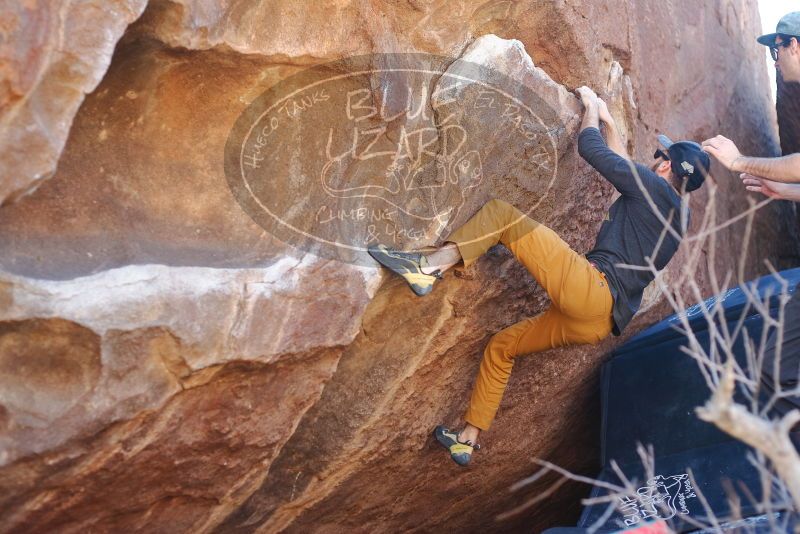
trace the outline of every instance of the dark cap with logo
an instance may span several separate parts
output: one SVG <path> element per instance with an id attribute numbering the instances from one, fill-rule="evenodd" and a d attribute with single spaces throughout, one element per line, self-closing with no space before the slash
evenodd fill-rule
<path id="1" fill-rule="evenodd" d="M 775 45 L 775 38 L 780 35 L 794 36 L 800 38 L 800 11 L 787 14 L 781 18 L 777 25 L 775 33 L 763 35 L 757 38 L 757 40 L 760 44 L 771 47 Z"/>
<path id="2" fill-rule="evenodd" d="M 685 188 L 688 193 L 697 189 L 704 183 L 705 177 L 708 173 L 710 168 L 710 159 L 707 153 L 703 151 L 701 145 L 692 141 L 686 141 L 674 142 L 664 135 L 658 135 L 658 141 L 667 151 L 672 166 L 673 172 L 685 180 Z"/>

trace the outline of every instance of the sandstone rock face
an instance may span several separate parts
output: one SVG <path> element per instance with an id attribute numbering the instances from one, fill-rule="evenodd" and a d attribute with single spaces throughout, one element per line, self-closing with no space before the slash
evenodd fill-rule
<path id="1" fill-rule="evenodd" d="M 0 19 L 3 23 L 0 44 L 0 178 L 0 205 L 6 200 L 33 190 L 43 180 L 52 175 L 68 135 L 71 123 L 86 94 L 94 90 L 107 70 L 115 46 L 126 27 L 140 16 L 146 5 L 146 0 L 114 0 L 109 2 L 60 0 L 44 2 L 34 0 L 4 4 Z"/>
<path id="2" fill-rule="evenodd" d="M 762 50 L 752 37 L 760 33 L 756 4 L 750 0 L 651 2 L 562 0 L 523 2 L 474 0 L 392 3 L 334 0 L 304 4 L 283 0 L 206 2 L 150 0 L 141 17 L 126 30 L 108 64 L 112 46 L 145 5 L 134 2 L 121 18 L 110 8 L 86 28 L 87 7 L 22 4 L 12 15 L 15 36 L 0 47 L 6 60 L 0 114 L 3 121 L 0 238 L 0 532 L 263 532 L 534 531 L 574 521 L 587 488 L 570 484 L 519 517 L 498 523 L 494 518 L 530 496 L 508 493 L 508 486 L 533 471 L 536 456 L 588 475 L 596 471 L 599 404 L 596 393 L 599 365 L 619 342 L 670 311 L 654 290 L 647 293 L 645 309 L 619 338 L 518 359 L 497 419 L 469 470 L 458 470 L 429 436 L 436 423 L 459 423 L 484 346 L 493 333 L 547 307 L 546 294 L 504 248 L 494 248 L 469 269 L 455 268 L 425 299 L 417 299 L 402 281 L 382 273 L 357 246 L 349 257 L 310 253 L 304 241 L 268 232 L 229 184 L 227 142 L 239 118 L 268 91 L 327 62 L 360 55 L 380 72 L 388 53 L 413 52 L 451 58 L 436 75 L 463 75 L 456 57 L 515 83 L 507 98 L 535 95 L 530 116 L 545 117 L 546 139 L 532 135 L 529 144 L 504 127 L 521 114 L 486 122 L 477 110 L 462 116 L 472 144 L 466 166 L 453 166 L 443 117 L 399 112 L 383 136 L 393 142 L 412 129 L 434 133 L 412 165 L 397 166 L 441 186 L 450 171 L 482 169 L 481 181 L 458 197 L 464 204 L 399 239 L 405 247 L 436 244 L 491 197 L 504 198 L 554 229 L 579 252 L 589 251 L 615 190 L 578 157 L 575 144 L 582 109 L 571 90 L 586 83 L 608 100 L 633 157 L 649 162 L 657 133 L 698 140 L 722 132 L 749 154 L 774 155 L 779 151 Z M 315 121 L 279 138 L 290 149 L 264 190 L 317 233 L 323 223 L 308 208 L 316 183 L 304 169 L 321 170 L 332 113 L 309 114 Z M 750 278 L 766 271 L 762 259 L 784 268 L 797 258 L 796 231 L 788 207 L 775 202 L 757 213 L 746 273 Z M 735 177 L 714 168 L 720 194 L 719 221 L 747 208 L 747 195 Z M 402 107 L 404 96 L 390 90 L 397 77 L 366 76 L 359 87 L 374 101 Z M 80 46 L 59 57 L 42 27 L 81 34 Z M 708 191 L 692 195 L 693 229 L 703 220 Z M 739 249 L 742 225 L 726 226 L 717 241 Z M 481 86 L 473 79 L 452 93 L 474 104 Z M 683 249 L 662 276 L 676 281 L 689 252 Z M 717 253 L 718 270 L 736 268 L 735 253 Z M 349 207 L 331 219 L 341 229 L 355 220 Z M 386 176 L 366 174 L 363 192 L 372 191 Z M 355 176 L 356 160 L 347 160 L 337 178 Z M 708 273 L 701 268 L 695 277 L 709 293 Z M 677 24 L 684 12 L 696 13 L 691 24 Z M 64 70 L 81 80 L 63 86 Z M 317 144 L 312 125 L 327 135 Z"/>
<path id="3" fill-rule="evenodd" d="M 361 314 L 380 280 L 376 270 L 356 270 L 348 277 L 339 267 L 307 256 L 300 261 L 287 257 L 264 269 L 220 269 L 142 265 L 124 267 L 66 281 L 27 279 L 5 275 L 5 302 L 0 319 L 8 327 L 3 337 L 3 387 L 7 426 L 2 439 L 2 464 L 29 454 L 49 450 L 73 438 L 148 409 L 158 408 L 181 389 L 192 373 L 233 361 L 277 362 L 286 354 L 298 354 L 349 343 L 359 330 L 351 318 Z M 342 291 L 350 295 L 349 299 L 340 298 Z"/>

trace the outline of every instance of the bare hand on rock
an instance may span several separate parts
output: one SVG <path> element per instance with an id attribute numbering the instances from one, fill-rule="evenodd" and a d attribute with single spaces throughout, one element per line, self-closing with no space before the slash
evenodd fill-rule
<path id="1" fill-rule="evenodd" d="M 614 123 L 614 120 L 609 110 L 606 102 L 602 98 L 596 97 L 597 99 L 599 118 L 601 121 L 609 125 Z"/>
<path id="2" fill-rule="evenodd" d="M 586 86 L 581 86 L 575 90 L 585 108 L 589 108 L 597 105 L 598 98 L 596 94 L 593 90 Z"/>

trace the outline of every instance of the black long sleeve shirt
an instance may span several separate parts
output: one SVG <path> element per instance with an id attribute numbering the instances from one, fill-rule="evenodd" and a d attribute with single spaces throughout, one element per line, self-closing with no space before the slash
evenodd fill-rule
<path id="1" fill-rule="evenodd" d="M 680 213 L 681 207 L 681 198 L 672 186 L 647 167 L 623 158 L 609 148 L 597 128 L 586 128 L 579 135 L 578 148 L 579 154 L 620 192 L 621 196 L 612 204 L 598 234 L 594 248 L 585 256 L 606 274 L 614 301 L 613 311 L 614 335 L 619 336 L 641 305 L 643 291 L 655 277 L 650 270 L 638 270 L 623 268 L 619 265 L 647 266 L 646 258 L 651 258 L 658 271 L 665 267 L 679 247 L 680 240 L 668 231 L 659 245 L 659 240 L 664 232 L 664 225 L 653 211 L 645 196 L 643 189 L 647 191 L 658 210 L 677 233 L 681 235 Z"/>

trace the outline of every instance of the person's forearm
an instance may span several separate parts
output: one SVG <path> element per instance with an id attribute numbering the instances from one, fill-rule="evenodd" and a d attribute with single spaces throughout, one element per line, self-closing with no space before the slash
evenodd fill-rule
<path id="1" fill-rule="evenodd" d="M 761 158 L 741 156 L 734 160 L 731 166 L 731 170 L 735 172 L 743 172 L 769 179 L 773 181 L 785 183 L 800 183 L 800 154 L 792 154 L 788 156 L 776 158 Z"/>
<path id="2" fill-rule="evenodd" d="M 800 202 L 800 184 L 791 184 L 791 189 L 787 189 L 783 191 L 781 195 L 781 199 L 788 200 L 796 202 Z"/>
<path id="3" fill-rule="evenodd" d="M 596 105 L 589 105 L 585 110 L 581 127 L 581 131 L 593 127 L 599 129 L 599 113 Z"/>
<path id="4" fill-rule="evenodd" d="M 624 145 L 623 140 L 614 121 L 612 120 L 603 122 L 606 126 L 606 136 L 607 144 L 611 150 L 626 159 L 630 159 Z"/>

